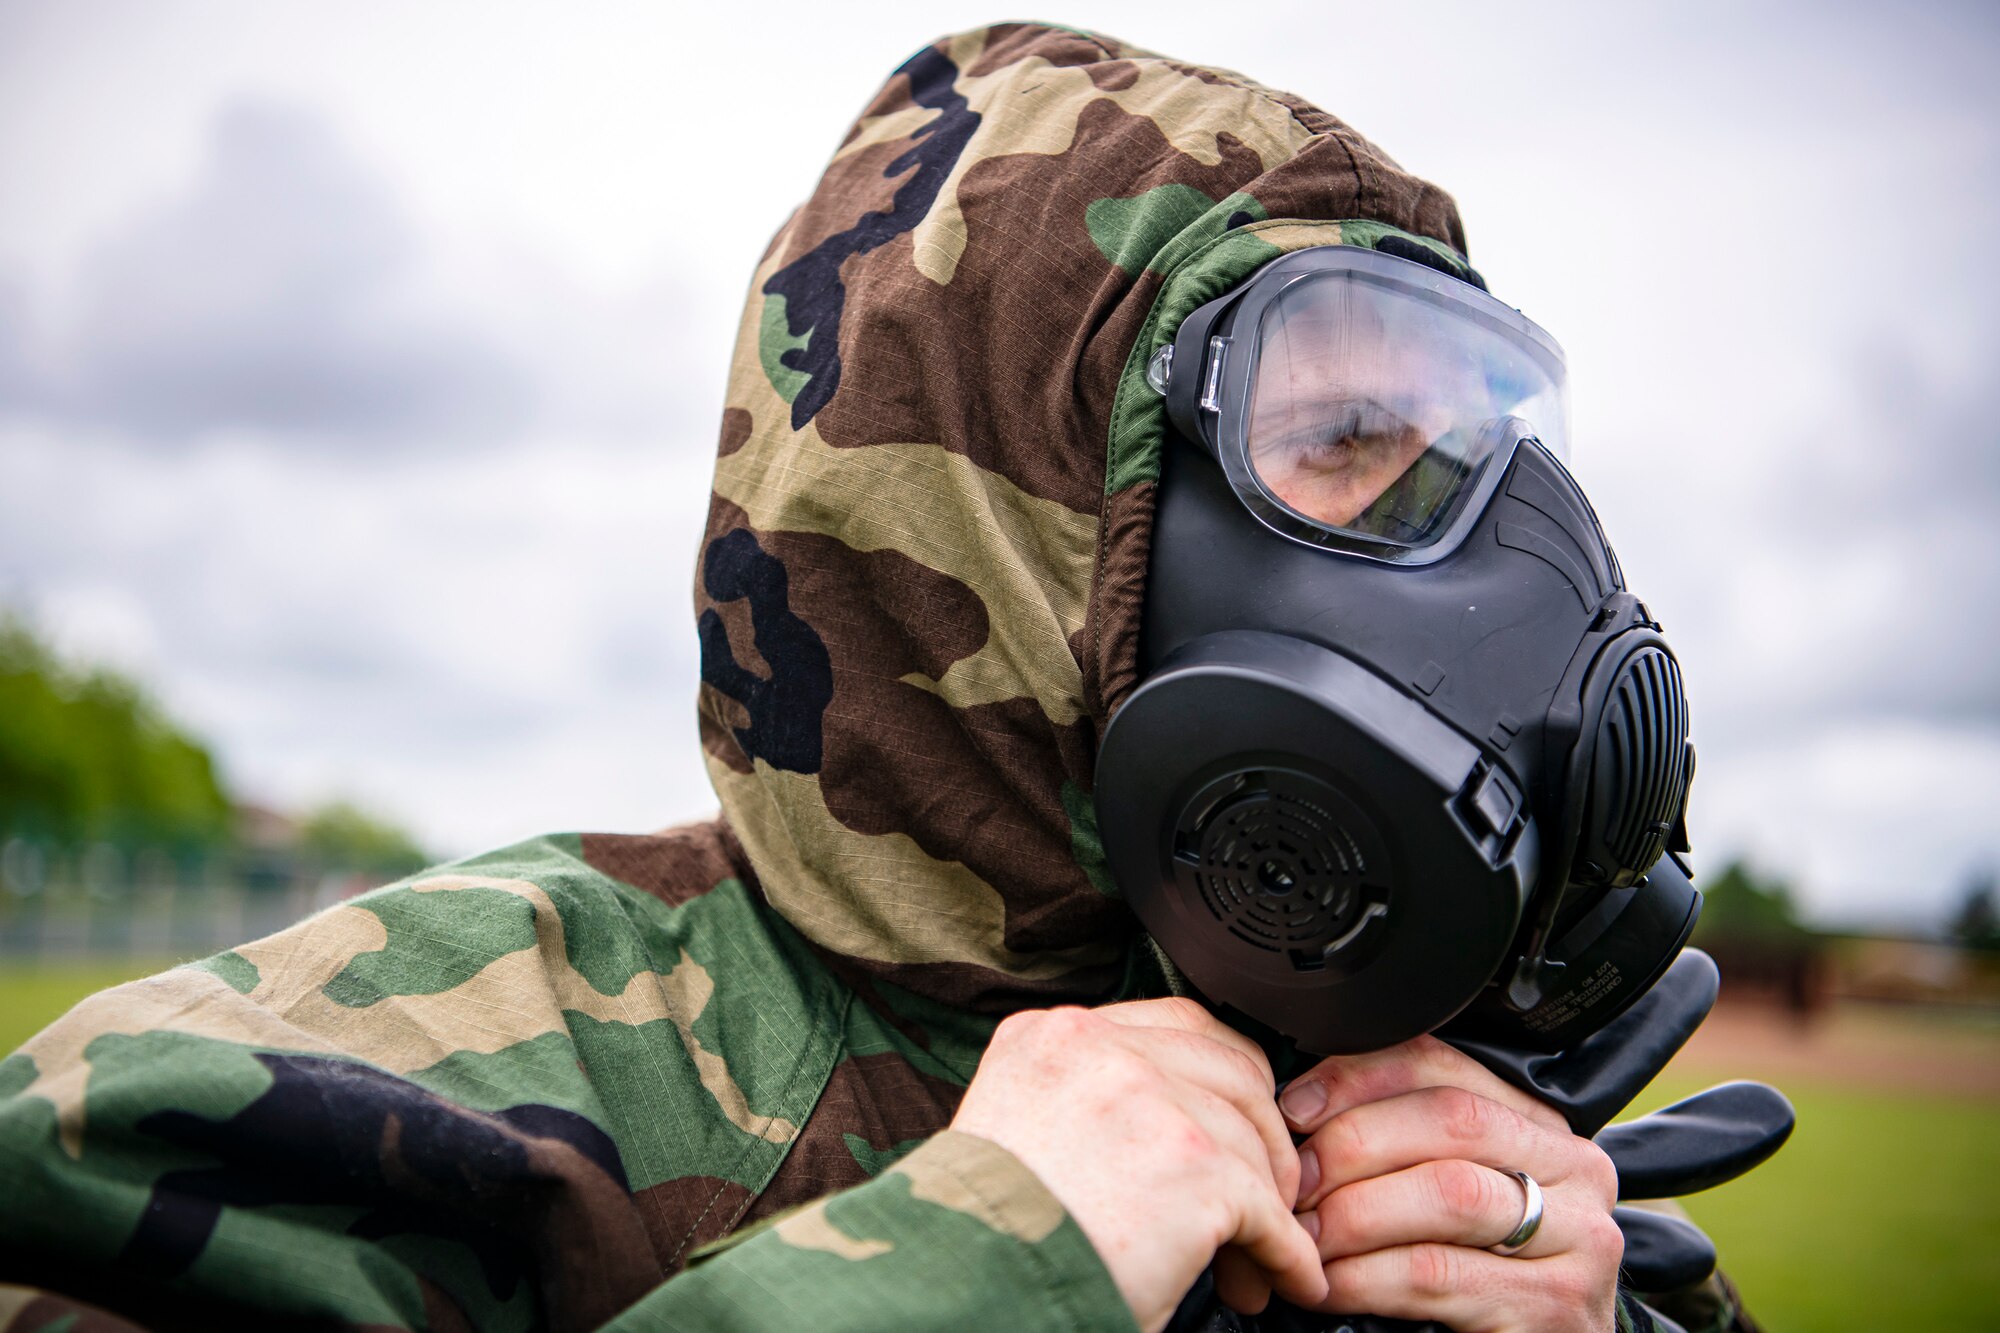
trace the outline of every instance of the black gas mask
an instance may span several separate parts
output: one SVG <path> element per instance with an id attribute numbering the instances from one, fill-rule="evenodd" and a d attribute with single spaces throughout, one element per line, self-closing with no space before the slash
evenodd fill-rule
<path id="1" fill-rule="evenodd" d="M 1164 450 L 1142 641 L 1143 681 L 1110 722 L 1098 756 L 1096 799 L 1111 871 L 1142 922 L 1196 988 L 1323 1055 L 1381 1048 L 1434 1029 L 1544 1051 L 1563 1050 L 1615 1018 L 1662 974 L 1691 931 L 1701 901 L 1679 860 L 1694 759 L 1679 665 L 1644 604 L 1631 594 L 1590 504 L 1565 467 L 1566 381 L 1558 345 L 1519 313 L 1453 276 L 1386 253 L 1335 245 L 1288 254 L 1188 317 L 1149 373 L 1174 426 Z"/>

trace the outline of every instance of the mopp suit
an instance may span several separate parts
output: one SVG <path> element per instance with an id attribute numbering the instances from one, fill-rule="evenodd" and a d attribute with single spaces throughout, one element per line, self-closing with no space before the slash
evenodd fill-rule
<path id="1" fill-rule="evenodd" d="M 695 595 L 702 654 L 701 733 L 722 816 L 654 836 L 558 835 L 468 860 L 338 906 L 265 940 L 93 997 L 0 1065 L 0 1282 L 0 1329 L 317 1325 L 377 1328 L 1130 1328 L 1130 1313 L 1083 1234 L 1032 1173 L 986 1140 L 943 1131 L 997 1018 L 1021 1007 L 1136 997 L 1161 981 L 1105 871 L 1091 798 L 1095 741 L 1136 678 L 1137 634 L 1164 417 L 1143 368 L 1186 313 L 1283 252 L 1334 243 L 1382 248 L 1469 276 L 1455 205 L 1321 109 L 1243 79 L 1049 26 L 1007 25 L 951 37 L 921 51 L 888 80 L 759 264 L 737 339 Z"/>

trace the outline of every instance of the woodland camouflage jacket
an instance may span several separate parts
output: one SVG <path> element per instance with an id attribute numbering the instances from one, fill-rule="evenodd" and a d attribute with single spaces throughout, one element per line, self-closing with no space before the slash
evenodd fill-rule
<path id="1" fill-rule="evenodd" d="M 997 1017 L 1024 1006 L 1127 998 L 1148 985 L 1132 922 L 1106 877 L 1089 796 L 1097 735 L 1136 677 L 1136 636 L 1163 419 L 1142 367 L 1187 312 L 1285 250 L 1338 243 L 1376 246 L 1464 272 L 1456 207 L 1323 110 L 1234 76 L 1043 25 L 1005 25 L 939 40 L 890 77 L 759 265 L 737 339 L 695 598 L 702 652 L 701 731 L 722 817 L 654 836 L 551 836 L 457 864 L 338 906 L 267 939 L 91 998 L 0 1065 L 0 1284 L 0 1329 L 300 1326 L 424 1329 L 1130 1328 L 1131 1316 L 1082 1233 L 1035 1178 L 997 1146 L 944 1130 Z"/>

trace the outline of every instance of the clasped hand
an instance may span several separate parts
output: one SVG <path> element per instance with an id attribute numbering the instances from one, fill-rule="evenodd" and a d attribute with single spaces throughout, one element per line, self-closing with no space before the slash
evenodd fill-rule
<path id="1" fill-rule="evenodd" d="M 1263 1051 L 1190 1000 L 1168 999 L 1018 1013 L 1001 1022 L 953 1121 L 953 1128 L 995 1141 L 1033 1170 L 1087 1234 L 1144 1330 L 1161 1330 L 1182 1295 L 1213 1260 L 1219 1296 L 1241 1312 L 1261 1311 L 1273 1292 L 1306 1309 L 1436 1320 L 1461 1333 L 1611 1328 L 1622 1239 L 1611 1217 L 1617 1175 L 1602 1150 L 1571 1133 L 1560 1115 L 1441 1042 L 1427 1037 L 1369 1055 L 1328 1058 L 1289 1084 L 1280 1100 Z M 1533 1175 L 1545 1193 L 1545 1220 L 1529 1244 L 1508 1258 L 1489 1251 L 1521 1222 L 1524 1193 L 1512 1170 Z"/>

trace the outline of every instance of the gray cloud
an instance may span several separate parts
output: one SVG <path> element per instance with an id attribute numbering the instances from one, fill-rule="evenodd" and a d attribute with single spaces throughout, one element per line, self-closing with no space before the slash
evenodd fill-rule
<path id="1" fill-rule="evenodd" d="M 1991 615 L 2000 600 L 2000 388 L 1981 376 L 1959 378 L 1925 364 L 1908 343 L 1876 340 L 1846 360 L 1848 397 L 1825 403 L 1825 414 L 1793 438 L 1778 443 L 1734 521 L 1765 525 L 1756 537 L 1766 580 L 1736 606 L 1739 631 L 1755 631 L 1761 606 L 1781 628 L 1803 616 L 1817 619 L 1834 634 L 1794 634 L 1791 653 L 1772 662 L 1779 669 L 1754 679 L 1758 726 L 1774 729 L 1806 716 L 1820 723 L 1901 718 L 2000 724 L 2000 632 Z M 1973 360 L 1987 364 L 2000 354 L 2000 337 L 1988 332 L 1969 348 Z"/>
<path id="2" fill-rule="evenodd" d="M 25 292 L 20 284 L 0 273 L 0 404 L 24 401 L 30 393 L 30 377 L 27 360 L 28 315 Z"/>
<path id="3" fill-rule="evenodd" d="M 0 604 L 20 605 L 70 648 L 129 667 L 161 691 L 172 711 L 216 744 L 234 783 L 259 799 L 303 804 L 341 790 L 369 798 L 421 828 L 439 851 L 460 854 L 559 826 L 655 827 L 713 804 L 693 727 L 696 648 L 687 596 L 692 545 L 706 502 L 706 448 L 635 455 L 621 443 L 501 451 L 470 477 L 459 456 L 407 461 L 385 485 L 383 470 L 226 441 L 169 452 L 19 425 L 0 428 Z M 59 486 L 70 498 L 58 511 L 43 499 Z"/>
<path id="4" fill-rule="evenodd" d="M 1984 376 L 1960 385 L 1940 384 L 1902 347 L 1881 347 L 1858 359 L 1853 378 L 1864 404 L 1822 441 L 1803 442 L 1790 452 L 1800 471 L 1798 540 L 1804 549 L 1830 555 L 1854 546 L 1873 552 L 1892 589 L 1875 632 L 1855 639 L 1843 695 L 1829 702 L 1866 713 L 2000 722 L 2000 632 L 1992 613 L 2000 604 L 2000 387 Z M 1983 338 L 1976 359 L 1989 366 L 2000 355 L 2000 338 Z"/>
<path id="5" fill-rule="evenodd" d="M 237 101 L 217 116 L 199 173 L 183 193 L 137 212 L 95 249 L 78 276 L 69 328 L 49 339 L 39 367 L 27 355 L 19 305 L 0 312 L 0 394 L 17 410 L 112 429 L 147 441 L 178 442 L 212 431 L 251 430 L 341 448 L 494 440 L 517 433 L 533 411 L 533 379 L 494 338 L 424 299 L 420 240 L 385 185 L 360 166 L 323 124 L 307 113 L 270 102 Z"/>

